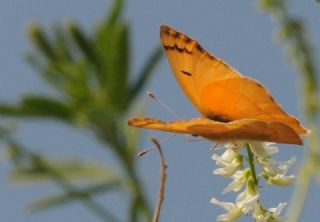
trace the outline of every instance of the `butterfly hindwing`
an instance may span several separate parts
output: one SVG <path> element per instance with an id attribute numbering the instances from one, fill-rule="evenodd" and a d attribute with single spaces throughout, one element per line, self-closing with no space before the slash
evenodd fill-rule
<path id="1" fill-rule="evenodd" d="M 215 130 L 215 124 L 196 124 L 188 127 L 188 131 L 192 134 L 200 135 L 205 138 L 224 142 L 224 141 L 241 140 L 246 141 L 250 140 L 265 141 L 270 141 L 280 143 L 293 144 L 297 144 L 301 145 L 302 141 L 298 134 L 290 127 L 282 123 L 278 122 L 265 122 L 257 120 L 244 119 L 227 123 L 223 123 L 227 130 L 220 132 Z"/>
<path id="2" fill-rule="evenodd" d="M 197 135 L 212 140 L 218 141 L 220 142 L 236 140 L 253 140 L 268 141 L 291 144 L 303 144 L 300 138 L 293 129 L 286 125 L 278 122 L 266 122 L 255 120 L 249 120 L 247 119 L 225 123 L 215 121 L 205 118 L 197 118 L 189 120 L 173 121 L 168 122 L 159 120 L 159 119 L 140 117 L 142 118 L 133 118 L 127 123 L 131 126 L 140 127 L 148 129 L 158 130 L 168 132 Z"/>
<path id="3" fill-rule="evenodd" d="M 269 122 L 281 122 L 291 127 L 299 134 L 304 134 L 306 131 L 295 117 L 290 116 L 282 110 L 282 108 L 275 101 L 268 91 L 260 84 L 254 80 L 246 77 L 232 77 L 229 78 L 213 81 L 202 88 L 199 94 L 199 101 L 202 106 L 203 114 L 208 117 L 214 119 L 218 117 L 227 121 L 231 121 L 245 119 L 254 119 Z"/>

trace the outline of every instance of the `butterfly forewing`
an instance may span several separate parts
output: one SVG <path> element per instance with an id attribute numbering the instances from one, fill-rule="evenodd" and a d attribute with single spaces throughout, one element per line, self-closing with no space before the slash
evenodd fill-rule
<path id="1" fill-rule="evenodd" d="M 174 75 L 183 91 L 191 101 L 198 111 L 202 113 L 199 95 L 199 90 L 210 81 L 230 76 L 237 75 L 235 72 L 220 60 L 216 58 L 202 48 L 196 40 L 192 39 L 186 35 L 167 26 L 163 25 L 160 28 L 160 36 L 164 50 Z"/>
<path id="2" fill-rule="evenodd" d="M 284 112 L 280 106 L 274 100 L 268 91 L 260 84 L 256 81 L 242 75 L 219 59 L 213 56 L 202 48 L 197 41 L 167 26 L 162 25 L 160 29 L 160 36 L 167 57 L 175 77 L 184 92 L 201 114 L 208 118 L 223 122 L 227 122 L 244 119 L 254 119 L 269 122 L 280 122 L 289 126 L 299 134 L 304 134 L 309 132 L 301 126 L 298 120 Z"/>

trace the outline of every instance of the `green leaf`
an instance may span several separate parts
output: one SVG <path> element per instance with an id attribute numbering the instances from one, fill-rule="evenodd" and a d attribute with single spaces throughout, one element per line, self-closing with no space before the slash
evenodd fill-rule
<path id="1" fill-rule="evenodd" d="M 56 59 L 56 56 L 53 49 L 49 39 L 48 38 L 43 31 L 39 25 L 34 23 L 34 24 L 29 25 L 28 29 L 28 33 L 31 40 L 40 52 L 49 59 L 54 60 Z"/>
<path id="2" fill-rule="evenodd" d="M 126 104 L 128 92 L 127 91 L 127 83 L 129 64 L 129 47 L 129 28 L 127 24 L 120 24 L 109 29 L 103 26 L 99 29 L 97 37 L 95 41 L 95 50 L 99 61 L 100 61 L 97 73 L 98 79 L 100 86 L 103 90 L 101 92 L 107 97 L 107 101 L 104 101 L 104 104 L 107 104 L 108 109 L 114 110 L 114 112 L 120 112 Z"/>
<path id="3" fill-rule="evenodd" d="M 129 68 L 130 50 L 129 40 L 130 38 L 129 31 L 129 27 L 126 23 L 121 25 L 119 25 L 115 31 L 115 35 L 112 45 L 111 43 L 112 49 L 112 54 L 108 62 L 109 72 L 107 78 L 107 82 L 109 91 L 111 98 L 117 98 L 115 102 L 116 102 L 116 111 L 122 111 L 126 106 L 128 93 L 127 84 Z"/>
<path id="4" fill-rule="evenodd" d="M 155 48 L 149 57 L 142 69 L 139 73 L 138 75 L 138 79 L 132 84 L 130 92 L 130 97 L 129 101 L 134 101 L 134 100 L 140 92 L 142 90 L 149 79 L 154 70 L 159 63 L 160 59 L 161 59 L 163 54 L 162 50 L 163 49 L 159 46 Z"/>
<path id="5" fill-rule="evenodd" d="M 66 34 L 63 28 L 62 27 L 57 25 L 53 29 L 55 36 L 53 43 L 53 48 L 55 52 L 55 53 L 59 59 L 59 60 L 64 61 L 68 61 L 72 62 L 73 60 L 72 51 L 70 45 L 69 39 L 68 39 Z"/>
<path id="6" fill-rule="evenodd" d="M 61 92 L 62 88 L 61 86 L 63 81 L 62 77 L 61 72 L 57 72 L 53 65 L 56 62 L 52 61 L 51 61 L 50 65 L 43 57 L 36 52 L 31 52 L 33 53 L 27 53 L 25 56 L 26 61 L 30 64 L 35 71 L 37 71 L 46 82 L 49 83 L 50 87 L 52 87 L 58 90 L 58 92 Z"/>
<path id="7" fill-rule="evenodd" d="M 97 64 L 96 57 L 92 49 L 92 44 L 90 40 L 77 24 L 73 22 L 69 22 L 67 25 L 69 33 L 73 40 L 76 45 L 90 62 L 96 65 Z"/>
<path id="8" fill-rule="evenodd" d="M 78 199 L 85 199 L 98 194 L 105 192 L 109 192 L 119 188 L 120 183 L 116 181 L 111 181 L 111 182 L 95 184 L 87 186 L 87 187 L 71 191 L 61 194 L 57 194 L 44 197 L 38 199 L 34 201 L 27 205 L 27 209 L 32 213 L 37 212 L 51 208 L 67 204 Z"/>
<path id="9" fill-rule="evenodd" d="M 137 116 L 144 116 L 146 111 L 146 103 L 145 105 L 144 101 L 139 101 L 135 103 L 135 104 L 131 109 L 129 113 L 124 117 L 125 122 L 123 123 L 121 131 L 122 130 L 123 131 L 125 136 L 126 136 L 127 148 L 131 154 L 131 155 L 135 155 L 136 149 L 140 147 L 139 146 L 141 141 L 141 133 L 142 131 L 134 127 L 129 127 L 127 121 L 130 117 Z"/>
<path id="10" fill-rule="evenodd" d="M 110 11 L 108 13 L 109 17 L 108 15 L 107 22 L 107 26 L 110 27 L 114 26 L 118 21 L 121 15 L 121 13 L 124 7 L 125 0 L 114 0 L 113 6 L 112 6 Z"/>
<path id="11" fill-rule="evenodd" d="M 94 180 L 98 181 L 105 180 L 114 180 L 115 176 L 112 171 L 101 165 L 95 163 L 91 163 L 78 160 L 66 160 L 59 159 L 55 160 L 46 160 L 45 165 L 37 166 L 37 164 L 25 164 L 24 166 L 20 166 L 15 169 L 10 173 L 9 177 L 12 182 L 21 183 L 33 183 L 46 182 L 52 180 L 52 172 L 56 173 L 67 180 L 86 181 L 90 181 Z"/>
<path id="12" fill-rule="evenodd" d="M 21 117 L 32 117 L 41 118 L 45 117 L 61 119 L 67 121 L 72 121 L 73 113 L 71 109 L 63 103 L 58 100 L 54 98 L 47 97 L 41 96 L 29 95 L 31 96 L 25 96 L 20 103 L 16 106 L 2 103 L 0 103 L 0 113 L 1 115 Z"/>

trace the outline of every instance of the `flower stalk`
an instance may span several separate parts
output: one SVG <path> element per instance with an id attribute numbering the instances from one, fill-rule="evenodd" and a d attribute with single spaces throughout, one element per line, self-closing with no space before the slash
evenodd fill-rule
<path id="1" fill-rule="evenodd" d="M 256 174 L 254 163 L 254 155 L 250 148 L 250 146 L 247 142 L 245 145 L 248 155 L 248 161 L 250 168 L 251 175 L 254 181 L 256 186 L 258 186 L 258 180 Z"/>
<path id="2" fill-rule="evenodd" d="M 223 190 L 223 194 L 233 191 L 234 192 L 240 192 L 237 196 L 234 203 L 230 202 L 224 202 L 220 201 L 215 198 L 210 199 L 212 203 L 225 209 L 226 213 L 218 216 L 216 221 L 235 221 L 244 215 L 249 215 L 256 221 L 261 222 L 276 221 L 278 222 L 287 220 L 280 216 L 281 212 L 286 205 L 286 203 L 280 203 L 276 208 L 267 208 L 263 207 L 260 201 L 259 186 L 260 186 L 259 181 L 263 178 L 267 184 L 270 184 L 284 187 L 292 184 L 294 180 L 294 175 L 286 176 L 289 167 L 296 161 L 294 157 L 287 161 L 276 161 L 271 158 L 271 154 L 278 152 L 278 148 L 272 144 L 253 141 L 244 143 L 233 143 L 225 145 L 226 150 L 221 156 L 213 154 L 212 158 L 220 168 L 216 169 L 213 173 L 226 177 L 230 177 L 234 180 Z M 247 151 L 242 154 L 242 150 Z"/>

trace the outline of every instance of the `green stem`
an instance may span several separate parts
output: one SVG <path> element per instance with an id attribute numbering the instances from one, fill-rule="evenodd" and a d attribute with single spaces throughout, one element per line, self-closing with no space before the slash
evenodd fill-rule
<path id="1" fill-rule="evenodd" d="M 102 221 L 119 222 L 119 221 L 113 214 L 96 202 L 90 197 L 83 201 L 83 203 L 84 205 L 98 216 L 100 217 Z"/>
<path id="2" fill-rule="evenodd" d="M 305 110 L 307 120 L 312 131 L 308 148 L 306 151 L 307 155 L 302 164 L 298 173 L 298 180 L 290 204 L 288 212 L 289 221 L 299 221 L 303 207 L 310 189 L 309 189 L 314 173 L 320 164 L 319 158 L 320 154 L 318 137 L 319 133 L 319 122 L 320 110 L 318 105 L 319 101 L 318 90 L 318 82 L 316 64 L 313 56 L 312 49 L 304 24 L 301 20 L 291 16 L 288 12 L 287 5 L 287 1 L 270 1 L 260 0 L 262 6 L 262 9 L 273 15 L 276 19 L 280 26 L 280 30 L 284 31 L 282 36 L 284 45 L 293 52 L 291 58 L 296 68 L 300 73 L 303 79 Z"/>
<path id="3" fill-rule="evenodd" d="M 300 221 L 300 216 L 303 209 L 310 186 L 312 176 L 310 168 L 310 164 L 307 163 L 300 167 L 298 175 L 298 179 L 295 190 L 294 191 L 290 203 L 288 211 L 288 221 L 292 222 L 296 222 Z"/>
<path id="4" fill-rule="evenodd" d="M 80 201 L 97 216 L 103 221 L 117 222 L 121 221 L 118 219 L 110 212 L 95 201 L 94 201 L 90 195 L 86 194 L 85 194 L 80 198 L 76 198 Z M 46 167 L 49 172 L 54 182 L 62 188 L 69 194 L 76 193 L 74 192 L 78 189 L 72 185 L 63 178 L 59 173 L 47 166 Z"/>
<path id="5" fill-rule="evenodd" d="M 290 222 L 295 222 L 300 221 L 300 217 L 307 198 L 310 187 L 311 182 L 316 170 L 319 164 L 318 143 L 319 145 L 317 134 L 317 129 L 314 127 L 312 127 L 312 134 L 310 135 L 309 150 L 308 157 L 307 155 L 306 159 L 300 167 L 297 177 L 298 179 L 296 186 L 294 190 L 288 211 L 288 218 Z"/>
<path id="6" fill-rule="evenodd" d="M 254 163 L 254 153 L 252 152 L 249 144 L 245 144 L 246 149 L 248 154 L 248 162 L 250 167 L 251 175 L 252 176 L 256 186 L 258 186 L 258 180 L 256 174 Z"/>
<path id="7" fill-rule="evenodd" d="M 133 191 L 131 204 L 130 221 L 135 222 L 139 220 L 139 211 L 145 215 L 146 221 L 152 221 L 152 216 L 151 209 L 145 195 L 143 191 L 144 190 L 142 186 L 141 182 L 138 176 L 137 177 L 137 172 L 133 155 L 127 148 L 126 144 L 119 140 L 124 137 L 118 135 L 122 132 L 118 130 L 116 126 L 113 126 L 111 130 L 110 128 L 104 129 L 108 131 L 113 135 L 111 140 L 107 140 L 103 137 L 99 137 L 107 146 L 112 148 L 116 156 L 119 160 L 129 178 Z"/>
<path id="8" fill-rule="evenodd" d="M 126 170 L 126 172 L 129 177 L 132 184 L 134 195 L 133 193 L 132 199 L 133 197 L 132 204 L 137 204 L 138 206 L 136 209 L 143 212 L 145 216 L 147 221 L 151 221 L 152 219 L 151 209 L 150 208 L 146 198 L 144 194 L 142 185 L 137 175 L 136 169 L 132 163 L 132 165 L 127 162 L 128 161 L 123 161 L 123 164 Z M 137 216 L 133 217 L 132 218 L 132 222 L 137 221 L 138 221 L 138 216 L 140 215 L 136 212 L 133 214 Z"/>
<path id="9" fill-rule="evenodd" d="M 38 158 L 40 165 L 41 163 L 41 168 L 47 172 L 51 179 L 53 181 L 67 193 L 71 195 L 75 193 L 78 189 L 65 179 L 60 173 L 48 166 L 44 160 L 40 159 L 38 155 L 33 152 L 26 149 L 19 144 L 14 141 L 5 130 L 0 128 L 0 137 L 3 141 L 19 150 L 20 155 L 24 156 L 30 159 Z M 113 214 L 96 202 L 95 202 L 89 194 L 87 194 L 80 197 L 76 199 L 81 201 L 86 207 L 103 221 L 118 222 L 121 221 L 116 218 Z"/>

